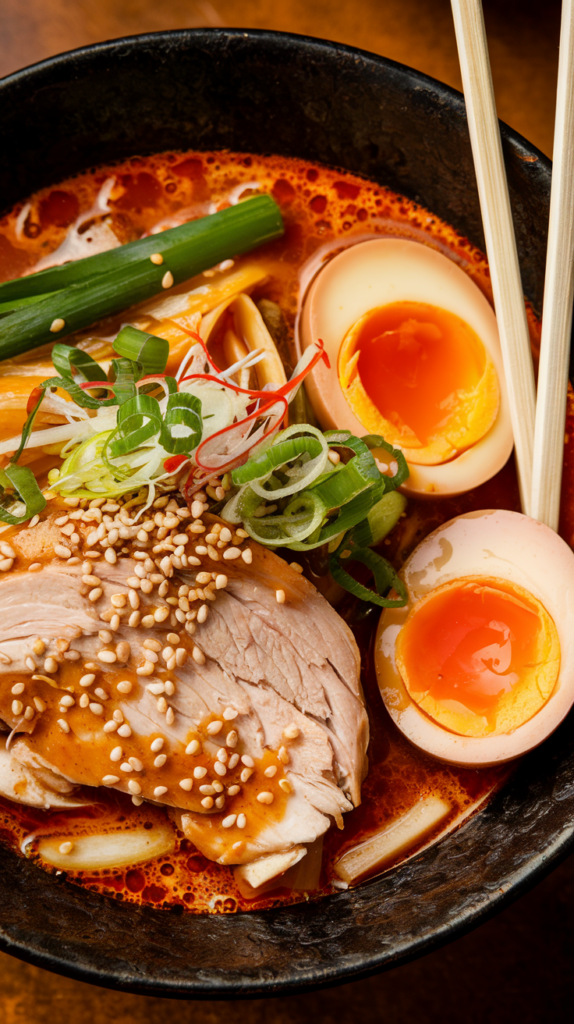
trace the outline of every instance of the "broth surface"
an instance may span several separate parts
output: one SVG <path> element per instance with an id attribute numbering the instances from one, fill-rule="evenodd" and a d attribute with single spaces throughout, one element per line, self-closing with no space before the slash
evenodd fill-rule
<path id="1" fill-rule="evenodd" d="M 453 229 L 420 206 L 378 185 L 342 172 L 297 160 L 226 153 L 168 153 L 91 170 L 36 194 L 0 221 L 0 280 L 20 276 L 65 244 L 78 216 L 92 212 L 73 234 L 76 255 L 87 255 L 102 242 L 101 189 L 107 188 L 109 212 L 107 223 L 121 243 L 205 215 L 258 191 L 270 192 L 281 208 L 286 226 L 285 237 L 235 261 L 238 267 L 254 259 L 269 275 L 252 293 L 254 299 L 268 298 L 280 304 L 288 329 L 279 347 L 288 372 L 297 360 L 292 338 L 302 296 L 322 260 L 353 241 L 379 235 L 403 237 L 425 242 L 453 258 L 492 302 L 486 257 Z M 230 869 L 206 860 L 180 832 L 174 854 L 127 870 L 68 873 L 70 881 L 121 900 L 161 907 L 177 905 L 192 912 L 214 913 L 271 907 L 325 895 L 334 890 L 333 862 L 344 852 L 407 809 L 422 795 L 436 793 L 452 802 L 451 826 L 471 811 L 508 777 L 511 767 L 471 771 L 443 765 L 411 747 L 392 724 L 382 704 L 375 678 L 371 651 L 378 611 L 346 596 L 337 607 L 355 633 L 362 657 L 362 676 L 370 722 L 369 772 L 363 784 L 361 806 L 344 816 L 342 831 L 333 826 L 325 836 L 321 868 L 319 847 L 307 855 L 305 869 L 290 877 L 296 888 L 275 888 L 250 901 L 241 895 Z M 164 817 L 163 809 L 150 805 L 134 807 L 126 795 L 99 790 L 95 806 L 79 811 L 42 811 L 0 800 L 0 837 L 15 850 L 31 833 L 72 835 L 129 828 L 133 822 L 152 830 Z M 445 521 L 466 511 L 497 507 L 520 511 L 516 476 L 512 459 L 496 477 L 472 492 L 450 499 L 409 499 L 406 513 L 380 550 L 398 568 L 420 540 Z M 49 375 L 49 347 L 0 364 L 1 392 L 8 400 L 0 411 L 0 438 L 9 438 L 24 420 L 16 410 L 35 384 Z M 570 543 L 574 529 L 574 465 L 568 441 L 574 426 L 574 408 L 569 394 L 561 532 Z M 329 589 L 320 565 L 310 557 L 306 574 L 324 593 Z M 528 309 L 533 351 L 538 352 L 539 326 L 532 310 Z M 111 334 L 112 321 L 101 327 L 101 338 Z M 95 327 L 82 337 L 99 336 Z M 55 463 L 46 455 L 46 469 Z"/>

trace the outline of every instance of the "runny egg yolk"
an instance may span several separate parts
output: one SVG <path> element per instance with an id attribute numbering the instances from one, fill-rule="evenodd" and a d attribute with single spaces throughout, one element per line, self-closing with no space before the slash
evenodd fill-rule
<path id="1" fill-rule="evenodd" d="M 496 735 L 510 732 L 531 718 L 548 700 L 557 682 L 560 665 L 560 645 L 554 622 L 539 600 L 519 586 L 504 580 L 463 578 L 439 587 L 415 604 L 397 638 L 396 651 L 397 666 L 410 697 L 433 720 L 453 732 L 468 736 Z"/>
<path id="2" fill-rule="evenodd" d="M 496 419 L 499 403 L 499 387 L 495 368 L 478 335 L 464 320 L 447 310 L 424 303 L 401 301 L 367 312 L 347 333 L 339 352 L 339 378 L 343 392 L 355 415 L 370 432 L 384 435 L 387 441 L 403 447 L 407 460 L 417 464 L 439 464 L 450 460 L 479 441 L 488 431 Z"/>

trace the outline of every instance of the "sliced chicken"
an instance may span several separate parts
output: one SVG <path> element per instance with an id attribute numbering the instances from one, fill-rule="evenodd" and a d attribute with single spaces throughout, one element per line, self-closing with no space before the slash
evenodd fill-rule
<path id="1" fill-rule="evenodd" d="M 211 517 L 193 519 L 187 508 L 165 499 L 134 522 L 128 510 L 110 502 L 102 508 L 58 508 L 32 527 L 17 528 L 1 535 L 0 548 L 10 567 L 0 575 L 0 716 L 9 728 L 13 754 L 24 765 L 34 763 L 72 785 L 106 786 L 130 793 L 136 805 L 144 799 L 169 806 L 180 827 L 206 857 L 224 864 L 240 864 L 307 846 L 360 801 L 360 785 L 366 770 L 368 727 L 360 683 L 358 650 L 347 626 L 311 584 L 283 560 Z"/>

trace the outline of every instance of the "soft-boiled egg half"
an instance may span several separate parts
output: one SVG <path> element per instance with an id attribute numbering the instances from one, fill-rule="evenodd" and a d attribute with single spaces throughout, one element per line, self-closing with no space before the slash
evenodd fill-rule
<path id="1" fill-rule="evenodd" d="M 461 515 L 432 532 L 415 550 L 400 570 L 409 596 L 405 607 L 383 610 L 375 642 L 375 667 L 383 701 L 395 723 L 414 745 L 449 763 L 477 767 L 503 763 L 537 746 L 558 726 L 574 702 L 574 554 L 567 544 L 547 526 L 518 513 L 502 510 L 488 510 Z"/>
<path id="2" fill-rule="evenodd" d="M 396 447 L 401 447 L 409 465 L 410 476 L 403 488 L 407 493 L 454 495 L 474 488 L 496 474 L 511 456 L 513 440 L 496 319 L 489 302 L 467 274 L 454 261 L 422 243 L 388 237 L 356 243 L 331 259 L 315 277 L 304 301 L 298 333 L 302 349 L 322 338 L 330 361 L 330 369 L 321 361 L 305 383 L 322 428 L 346 428 L 358 435 L 379 434 Z M 374 453 L 384 471 L 389 461 L 383 450 Z"/>

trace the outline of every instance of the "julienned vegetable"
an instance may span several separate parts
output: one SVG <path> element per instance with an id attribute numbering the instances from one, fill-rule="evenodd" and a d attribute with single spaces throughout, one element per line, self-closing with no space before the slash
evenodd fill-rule
<path id="1" fill-rule="evenodd" d="M 254 453 L 245 464 L 232 472 L 232 481 L 241 487 L 222 510 L 223 518 L 235 523 L 242 522 L 251 537 L 264 545 L 304 552 L 328 544 L 336 546 L 329 560 L 332 576 L 357 597 L 387 607 L 403 605 L 406 598 L 403 585 L 390 564 L 369 547 L 381 540 L 398 521 L 406 501 L 396 490 L 408 476 L 408 469 L 401 451 L 394 449 L 379 436 L 371 435 L 362 440 L 345 431 L 322 432 L 307 424 L 298 424 L 280 433 L 265 451 Z M 377 590 L 376 594 L 352 578 L 342 565 L 354 561 L 361 562 L 371 570 Z M 370 449 L 382 447 L 389 452 L 397 467 L 393 477 L 381 475 Z M 384 596 L 392 586 L 399 598 L 391 599 Z M 354 455 L 346 462 L 341 461 L 340 452 Z"/>
<path id="2" fill-rule="evenodd" d="M 283 223 L 279 209 L 270 196 L 260 195 L 217 213 L 97 255 L 0 285 L 0 304 L 38 294 L 38 301 L 9 312 L 0 319 L 0 359 L 6 359 L 84 328 L 104 317 L 118 313 L 194 276 L 230 256 L 248 251 L 283 234 Z M 150 256 L 159 253 L 163 258 L 161 264 L 151 261 Z"/>

